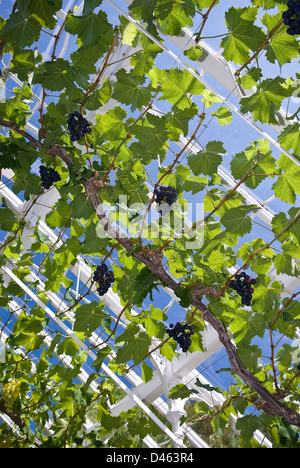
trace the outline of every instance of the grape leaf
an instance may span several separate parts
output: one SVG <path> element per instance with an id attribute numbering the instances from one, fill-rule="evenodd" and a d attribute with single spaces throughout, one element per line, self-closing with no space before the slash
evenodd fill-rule
<path id="1" fill-rule="evenodd" d="M 258 359 L 262 357 L 262 351 L 259 347 L 258 345 L 251 345 L 244 341 L 240 343 L 239 343 L 237 347 L 237 353 L 243 365 L 248 369 L 256 369 L 256 368 L 258 364 Z"/>
<path id="2" fill-rule="evenodd" d="M 82 305 L 75 310 L 74 317 L 75 318 L 74 323 L 73 330 L 79 332 L 86 331 L 90 333 L 96 330 L 100 326 L 106 326 L 107 319 L 110 318 L 109 314 L 103 310 L 105 304 L 94 301 L 89 304 Z"/>
<path id="3" fill-rule="evenodd" d="M 191 390 L 183 384 L 178 384 L 169 391 L 168 397 L 171 399 L 185 399 L 189 398 L 192 394 L 196 394 L 198 393 L 197 391 L 193 389 Z"/>
<path id="4" fill-rule="evenodd" d="M 71 88 L 75 86 L 74 81 L 75 77 L 75 73 L 70 64 L 66 59 L 59 58 L 54 61 L 45 62 L 39 67 L 37 72 L 34 77 L 34 82 L 42 84 L 44 88 L 45 88 L 51 91 L 60 91 L 66 88 Z"/>
<path id="5" fill-rule="evenodd" d="M 93 45 L 106 33 L 108 28 L 111 28 L 110 24 L 108 23 L 107 16 L 104 12 L 100 10 L 97 14 L 92 12 L 83 16 L 76 16 L 70 13 L 68 13 L 66 21 L 65 30 L 73 35 L 78 35 L 80 45 Z"/>
<path id="6" fill-rule="evenodd" d="M 157 0 L 133 0 L 133 1 L 130 5 L 130 9 L 133 14 L 142 19 L 146 21 L 148 21 L 151 16 L 152 16 L 156 6 Z"/>
<path id="7" fill-rule="evenodd" d="M 223 54 L 227 60 L 231 60 L 235 63 L 245 63 L 250 57 L 250 50 L 255 51 L 262 45 L 266 37 L 260 28 L 254 25 L 254 20 L 257 13 L 257 8 L 237 8 L 231 7 L 225 14 L 226 21 L 230 34 L 221 41 L 221 45 L 224 49 Z"/>
<path id="8" fill-rule="evenodd" d="M 245 441 L 249 441 L 252 438 L 255 431 L 261 428 L 261 425 L 260 420 L 256 415 L 250 414 L 252 415 L 248 415 L 238 418 L 236 425 L 236 429 L 241 431 L 242 436 Z"/>
<path id="9" fill-rule="evenodd" d="M 22 49 L 27 46 L 30 46 L 31 44 L 39 39 L 41 31 L 41 27 L 38 21 L 32 17 L 26 18 L 20 10 L 16 12 L 12 13 L 2 29 L 1 33 L 1 37 L 4 38 L 14 45 L 15 49 Z"/>
<path id="10" fill-rule="evenodd" d="M 133 126 L 133 131 L 139 140 L 140 144 L 145 147 L 146 151 L 154 152 L 160 149 L 164 144 L 167 139 L 168 132 L 167 131 L 164 124 L 164 119 L 154 115 L 148 114 L 146 118 L 142 119 Z"/>
<path id="11" fill-rule="evenodd" d="M 280 109 L 283 99 L 289 95 L 287 89 L 282 86 L 284 79 L 278 76 L 274 79 L 270 78 L 265 80 L 260 83 L 255 93 L 248 97 L 241 98 L 241 111 L 244 113 L 251 112 L 255 121 L 260 121 L 263 123 L 278 124 L 277 119 L 275 115 L 275 111 Z"/>
<path id="12" fill-rule="evenodd" d="M 191 99 L 187 95 L 200 95 L 204 89 L 204 85 L 201 83 L 186 70 L 181 70 L 177 68 L 172 68 L 165 79 L 162 83 L 161 88 L 162 96 L 158 99 L 166 99 L 176 107 L 182 109 L 190 108 Z"/>
<path id="13" fill-rule="evenodd" d="M 225 212 L 221 219 L 222 224 L 224 225 L 229 232 L 234 233 L 240 236 L 242 236 L 250 232 L 252 228 L 252 224 L 251 219 L 247 216 L 250 212 L 254 212 L 258 210 L 258 207 L 255 205 L 249 205 L 247 206 L 241 206 L 232 208 Z"/>
<path id="14" fill-rule="evenodd" d="M 287 27 L 283 27 L 273 36 L 268 46 L 266 54 L 267 59 L 273 64 L 277 60 L 280 66 L 281 66 L 292 61 L 292 59 L 298 57 L 299 53 L 299 45 L 297 41 L 294 36 L 289 35 L 286 31 Z M 278 23 L 281 19 L 282 15 L 281 11 L 277 14 L 272 16 L 266 13 L 262 19 L 262 23 L 267 26 L 267 32 L 269 33 Z"/>
<path id="15" fill-rule="evenodd" d="M 278 139 L 279 143 L 286 149 L 288 150 L 293 149 L 295 153 L 295 157 L 299 159 L 300 159 L 300 125 L 296 123 L 292 124 L 294 125 L 289 125 L 283 129 Z"/>
<path id="16" fill-rule="evenodd" d="M 82 218 L 88 219 L 94 212 L 93 208 L 90 201 L 84 193 L 80 193 L 75 195 L 74 199 L 71 201 L 70 205 L 71 213 L 73 217 Z"/>
<path id="17" fill-rule="evenodd" d="M 29 3 L 28 8 L 28 13 L 35 19 L 39 22 L 42 27 L 53 29 L 55 27 L 57 20 L 56 14 L 62 7 L 62 0 L 38 0 L 40 1 L 31 0 L 30 2 L 26 2 L 27 4 Z M 18 8 L 20 3 L 18 2 Z"/>
<path id="18" fill-rule="evenodd" d="M 133 111 L 138 108 L 139 109 L 144 105 L 148 104 L 151 98 L 151 92 L 149 88 L 143 86 L 145 81 L 145 77 L 140 77 L 136 76 L 131 72 L 127 73 L 125 69 L 121 69 L 116 73 L 117 81 L 115 84 L 112 97 L 116 99 L 124 104 L 131 106 L 131 110 Z"/>
<path id="19" fill-rule="evenodd" d="M 35 71 L 37 64 L 42 60 L 42 56 L 37 50 L 27 49 L 23 49 L 13 55 L 11 63 L 12 72 L 18 75 L 20 80 L 27 80 L 29 74 Z"/>
<path id="20" fill-rule="evenodd" d="M 188 155 L 188 160 L 189 166 L 194 174 L 196 176 L 200 174 L 208 175 L 213 176 L 217 171 L 218 167 L 222 161 L 222 157 L 226 152 L 223 146 L 223 142 L 217 141 L 211 141 L 206 145 L 206 149 L 196 154 Z"/>
<path id="21" fill-rule="evenodd" d="M 134 324 L 129 324 L 124 332 L 115 339 L 115 343 L 118 344 L 124 343 L 124 345 L 117 350 L 116 361 L 118 363 L 124 363 L 129 361 L 133 358 L 134 363 L 137 364 L 142 361 L 143 361 L 148 351 L 149 347 L 151 343 L 151 340 L 147 334 L 143 332 L 139 332 L 139 327 Z"/>
<path id="22" fill-rule="evenodd" d="M 288 203 L 294 204 L 296 200 L 296 193 L 299 194 L 300 192 L 300 168 L 292 161 L 286 156 L 282 155 L 278 161 L 278 165 L 282 172 L 278 177 L 277 181 L 272 187 L 277 198 Z"/>

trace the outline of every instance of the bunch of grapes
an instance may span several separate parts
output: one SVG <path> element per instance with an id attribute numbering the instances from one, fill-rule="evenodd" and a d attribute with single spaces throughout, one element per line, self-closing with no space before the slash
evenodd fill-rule
<path id="1" fill-rule="evenodd" d="M 170 337 L 172 337 L 180 346 L 182 350 L 182 351 L 187 352 L 192 342 L 190 336 L 194 334 L 194 331 L 192 326 L 187 324 L 182 324 L 178 321 L 175 325 L 171 324 L 170 323 L 170 328 L 166 329 L 166 331 Z"/>
<path id="2" fill-rule="evenodd" d="M 162 186 L 158 188 L 157 187 L 154 191 L 155 196 L 156 194 L 156 198 L 155 200 L 158 205 L 167 204 L 169 205 L 169 207 L 176 201 L 177 197 L 177 193 L 175 188 L 171 186 Z M 160 208 L 159 213 L 163 214 L 162 213 L 162 210 Z"/>
<path id="3" fill-rule="evenodd" d="M 289 26 L 286 32 L 290 35 L 295 35 L 300 34 L 300 1 L 289 0 L 287 3 L 288 9 L 289 10 L 284 11 L 282 15 L 283 20 L 285 25 Z"/>
<path id="4" fill-rule="evenodd" d="M 78 140 L 86 134 L 91 132 L 91 126 L 90 122 L 81 115 L 80 112 L 76 111 L 74 113 L 70 114 L 67 120 L 68 129 L 70 133 L 70 137 L 71 141 L 75 141 Z"/>
<path id="5" fill-rule="evenodd" d="M 45 166 L 41 165 L 39 169 L 41 181 L 41 184 L 43 188 L 48 189 L 52 186 L 54 182 L 57 182 L 61 180 L 59 173 L 52 168 L 48 168 Z"/>
<path id="6" fill-rule="evenodd" d="M 250 306 L 252 299 L 252 295 L 254 291 L 253 285 L 258 281 L 254 278 L 252 278 L 244 272 L 240 273 L 242 274 L 237 274 L 234 276 L 235 280 L 230 280 L 229 285 L 229 287 L 237 291 L 237 293 L 241 296 L 242 300 L 242 304 L 245 305 Z"/>
<path id="7" fill-rule="evenodd" d="M 20 393 L 20 389 L 21 383 L 20 381 L 10 380 L 9 382 L 5 384 L 2 390 L 2 397 L 6 411 L 10 412 L 15 401 L 18 397 Z"/>
<path id="8" fill-rule="evenodd" d="M 96 271 L 94 272 L 93 279 L 95 281 L 100 285 L 97 289 L 97 290 L 100 296 L 103 296 L 109 289 L 114 281 L 114 276 L 113 272 L 108 270 L 107 264 L 103 264 L 99 266 L 98 265 Z"/>

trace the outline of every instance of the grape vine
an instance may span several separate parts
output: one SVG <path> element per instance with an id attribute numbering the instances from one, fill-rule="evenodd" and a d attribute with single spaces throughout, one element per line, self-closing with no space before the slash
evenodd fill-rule
<path id="1" fill-rule="evenodd" d="M 146 386 L 154 376 L 153 360 L 147 358 L 159 353 L 167 364 L 182 351 L 191 363 L 205 351 L 202 333 L 206 326 L 213 327 L 228 358 L 233 383 L 220 407 L 194 406 L 196 418 L 214 419 L 220 433 L 230 421 L 230 413 L 238 414 L 236 428 L 242 445 L 257 447 L 254 433 L 264 427 L 264 436 L 276 446 L 281 444 L 283 432 L 298 446 L 291 433 L 300 428 L 300 368 L 297 359 L 296 331 L 299 326 L 299 293 L 288 290 L 280 280 L 282 274 L 293 282 L 299 277 L 300 211 L 297 207 L 299 193 L 299 108 L 282 114 L 286 102 L 291 109 L 298 76 L 300 20 L 300 1 L 257 1 L 231 7 L 216 0 L 197 2 L 133 0 L 120 24 L 114 25 L 98 1 L 84 2 L 84 7 L 58 13 L 63 1 L 14 2 L 10 15 L 1 19 L 0 46 L 2 65 L 0 73 L 3 93 L 7 94 L 1 104 L 0 174 L 4 197 L 10 191 L 27 204 L 20 216 L 5 197 L 1 200 L 0 230 L 7 235 L 1 245 L 1 269 L 13 265 L 11 281 L 3 278 L 1 285 L 1 332 L 9 328 L 7 363 L 0 363 L 0 411 L 18 427 L 18 437 L 8 437 L 9 428 L 0 424 L 0 438 L 2 446 L 70 447 L 88 442 L 94 447 L 126 445 L 139 447 L 147 434 L 159 441 L 148 412 L 144 417 L 138 407 L 113 417 L 110 408 L 123 394 L 109 370 L 126 378 L 137 368 Z M 214 55 L 204 42 L 203 30 L 207 39 L 213 38 L 224 61 L 237 70 L 226 100 L 220 98 L 214 84 L 207 90 L 198 69 Z M 172 216 L 166 238 L 152 237 L 152 233 L 165 235 L 162 217 L 147 225 L 152 203 L 160 214 L 169 213 L 177 200 L 181 206 L 190 201 L 204 203 L 204 214 L 187 226 L 182 215 L 183 232 L 178 227 L 179 214 Z M 229 136 L 236 130 L 234 112 L 250 121 L 253 132 L 265 125 L 265 132 L 252 142 L 252 134 L 236 135 L 242 147 L 237 154 L 231 154 Z M 254 195 L 261 181 L 285 207 L 274 215 L 253 196 L 248 205 L 247 191 Z M 164 38 L 189 45 L 169 68 Z M 176 305 L 164 309 L 159 294 L 167 291 L 177 299 L 176 319 L 171 315 Z M 104 308 L 116 292 L 122 306 L 114 319 Z M 205 228 L 202 248 L 186 247 L 187 238 Z M 66 33 L 72 36 L 74 49 L 67 57 L 59 53 Z M 82 422 L 91 416 L 101 429 L 82 435 Z M 104 209 L 106 203 L 120 209 L 118 221 L 112 224 Z M 55 300 L 67 303 L 57 314 L 55 327 L 49 317 Z M 193 397 L 188 385 L 175 391 L 175 400 Z M 76 378 L 87 363 L 94 369 L 85 383 Z M 27 222 L 39 206 L 47 213 L 33 225 Z M 57 202 L 52 207 L 46 192 L 56 184 Z M 47 37 L 51 39 L 46 62 L 40 46 Z M 118 226 L 129 219 L 129 236 L 125 237 Z M 276 127 L 278 138 L 268 138 L 268 124 Z M 125 197 L 133 205 L 125 212 L 119 197 Z M 214 17 L 222 23 L 218 35 L 214 36 Z M 32 240 L 30 251 L 23 251 L 24 238 Z M 144 204 L 144 218 L 136 210 L 134 204 Z M 15 315 L 12 301 L 23 304 Z M 261 228 L 261 238 L 255 239 L 254 227 Z M 268 62 L 276 77 L 264 69 Z M 125 44 L 126 54 L 115 55 Z M 191 69 L 182 58 L 183 54 L 191 62 Z M 255 221 L 263 214 L 264 226 Z M 173 392 L 166 396 L 171 407 Z M 138 232 L 132 235 L 135 220 Z M 186 28 L 194 33 L 187 37 Z"/>

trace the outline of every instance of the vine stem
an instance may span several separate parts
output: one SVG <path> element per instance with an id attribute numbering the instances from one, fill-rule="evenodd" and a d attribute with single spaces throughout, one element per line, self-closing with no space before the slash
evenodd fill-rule
<path id="1" fill-rule="evenodd" d="M 43 86 L 42 93 L 42 100 L 40 108 L 40 120 L 41 126 L 40 133 L 42 138 L 45 139 L 46 135 L 45 126 L 44 128 L 43 110 L 45 102 L 46 96 L 46 92 L 44 87 Z M 55 38 L 54 44 L 51 57 L 50 60 L 52 63 L 56 58 L 56 51 L 57 45 L 61 35 L 66 22 L 66 18 L 65 18 Z"/>
<path id="2" fill-rule="evenodd" d="M 242 70 L 251 63 L 254 59 L 258 57 L 259 53 L 264 49 L 269 42 L 269 40 L 273 37 L 275 33 L 283 24 L 283 20 L 284 19 L 280 20 L 276 26 L 271 30 L 266 39 L 260 47 L 246 63 L 235 72 L 235 76 L 239 76 Z"/>
<path id="3" fill-rule="evenodd" d="M 197 36 L 196 42 L 199 42 L 200 38 L 206 23 L 210 13 L 217 2 L 219 0 L 213 0 L 212 3 L 206 13 L 204 14 L 203 19 L 199 32 L 199 34 L 197 34 L 198 38 Z"/>
<path id="4" fill-rule="evenodd" d="M 191 304 L 200 311 L 202 319 L 213 327 L 226 351 L 228 356 L 232 371 L 242 378 L 246 385 L 253 389 L 261 397 L 257 401 L 257 405 L 264 410 L 267 415 L 282 417 L 291 424 L 300 427 L 300 416 L 298 412 L 291 408 L 281 401 L 282 394 L 272 393 L 260 382 L 258 378 L 245 368 L 239 359 L 236 347 L 222 322 L 214 316 L 198 297 L 191 297 Z M 115 239 L 128 253 L 148 267 L 154 275 L 158 277 L 167 287 L 174 291 L 178 288 L 178 284 L 163 267 L 161 260 L 156 258 L 152 260 L 142 252 L 132 250 L 132 240 L 122 237 L 118 230 L 111 225 L 106 215 L 99 199 L 98 192 L 93 188 L 93 183 L 83 178 L 81 182 L 85 188 L 87 196 L 91 203 L 93 208 L 107 235 Z M 69 167 L 73 165 L 73 161 L 69 157 L 64 149 L 54 144 L 49 150 L 57 156 L 61 158 Z M 267 247 L 271 245 L 277 239 L 294 223 L 300 214 L 300 209 L 297 214 L 286 227 L 283 231 L 277 235 L 275 239 L 268 244 Z M 30 135 L 30 141 L 37 147 L 43 146 L 35 138 Z M 18 131 L 18 126 L 15 124 L 8 123 L 8 127 Z M 24 136 L 28 133 L 20 129 L 22 135 Z"/>
<path id="5" fill-rule="evenodd" d="M 125 311 L 129 306 L 131 304 L 130 300 L 123 308 L 119 314 L 117 318 L 116 322 L 112 331 L 107 338 L 98 345 L 95 345 L 91 348 L 90 349 L 92 350 L 99 347 L 108 342 L 111 337 L 112 337 L 116 330 L 119 322 L 122 316 Z"/>
<path id="6" fill-rule="evenodd" d="M 103 65 L 96 79 L 85 94 L 84 95 L 80 110 L 81 115 L 82 111 L 85 104 L 89 96 L 97 86 L 98 85 L 103 74 L 106 68 L 115 43 L 117 37 L 117 33 L 119 29 L 116 25 L 115 29 L 115 33 L 113 39 L 113 40 L 108 51 Z"/>

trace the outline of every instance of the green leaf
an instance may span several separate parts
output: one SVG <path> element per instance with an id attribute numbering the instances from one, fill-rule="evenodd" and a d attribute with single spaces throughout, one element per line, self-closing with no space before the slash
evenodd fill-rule
<path id="1" fill-rule="evenodd" d="M 176 295 L 180 300 L 180 305 L 185 308 L 189 307 L 189 306 L 191 303 L 191 296 L 190 292 L 188 288 L 181 287 L 177 287 L 174 291 Z"/>
<path id="2" fill-rule="evenodd" d="M 92 365 L 95 368 L 96 372 L 100 372 L 101 366 L 104 361 L 112 350 L 110 346 L 107 346 L 102 348 L 97 351 L 97 356 Z"/>
<path id="3" fill-rule="evenodd" d="M 12 13 L 2 29 L 1 36 L 10 42 L 17 49 L 23 49 L 24 47 L 32 45 L 32 43 L 38 40 L 40 36 L 41 32 L 41 27 L 38 21 L 32 17 L 27 18 L 20 10 L 16 12 Z"/>
<path id="4" fill-rule="evenodd" d="M 153 369 L 145 362 L 147 361 L 143 361 L 141 368 L 142 368 L 142 380 L 146 383 L 152 379 L 153 375 Z"/>
<path id="5" fill-rule="evenodd" d="M 130 11 L 139 18 L 144 19 L 142 20 L 148 21 L 151 16 L 152 16 L 156 6 L 157 0 L 133 0 L 133 1 L 130 5 Z"/>
<path id="6" fill-rule="evenodd" d="M 75 310 L 75 318 L 73 330 L 78 332 L 82 332 L 82 331 L 91 333 L 96 330 L 100 326 L 102 326 L 106 323 L 104 322 L 109 316 L 109 314 L 103 310 L 104 304 L 100 303 L 99 305 L 95 300 L 89 304 L 82 305 Z"/>
<path id="7" fill-rule="evenodd" d="M 188 155 L 188 160 L 189 166 L 194 174 L 196 176 L 200 174 L 208 175 L 213 176 L 217 171 L 218 167 L 222 162 L 222 157 L 226 152 L 224 148 L 223 143 L 219 141 L 211 141 L 206 145 L 206 149 L 196 154 Z"/>
<path id="8" fill-rule="evenodd" d="M 136 76 L 131 72 L 127 73 L 125 69 L 121 69 L 116 73 L 117 81 L 115 84 L 113 92 L 112 97 L 116 99 L 124 104 L 131 106 L 131 110 L 139 109 L 143 106 L 148 104 L 151 99 L 151 92 L 147 87 L 143 86 L 145 82 L 145 76 L 142 77 Z"/>
<path id="9" fill-rule="evenodd" d="M 147 72 L 156 64 L 154 60 L 157 55 L 162 52 L 162 49 L 156 44 L 150 41 L 146 36 L 141 36 L 140 43 L 142 47 L 142 50 L 137 52 L 130 60 L 130 64 L 134 67 L 132 71 L 135 76 L 144 77 Z"/>
<path id="10" fill-rule="evenodd" d="M 209 180 L 207 177 L 191 176 L 186 179 L 183 185 L 183 190 L 187 192 L 191 191 L 193 195 L 200 192 L 203 191 L 208 184 Z"/>
<path id="11" fill-rule="evenodd" d="M 289 125 L 284 128 L 280 134 L 278 138 L 278 142 L 286 149 L 288 150 L 292 149 L 295 153 L 295 157 L 300 160 L 300 125 L 295 122 L 293 125 Z"/>
<path id="12" fill-rule="evenodd" d="M 146 118 L 142 119 L 133 126 L 133 131 L 139 140 L 140 144 L 148 151 L 153 152 L 158 151 L 164 144 L 167 139 L 168 132 L 167 131 L 164 124 L 164 119 L 154 115 L 148 114 Z"/>
<path id="13" fill-rule="evenodd" d="M 79 218 L 83 218 L 88 219 L 94 212 L 92 205 L 90 201 L 84 193 L 80 193 L 75 195 L 74 199 L 71 201 L 70 206 L 72 217 Z"/>
<path id="14" fill-rule="evenodd" d="M 92 12 L 83 16 L 76 16 L 71 13 L 68 13 L 66 21 L 65 30 L 73 35 L 77 35 L 79 40 L 80 45 L 92 45 L 96 43 L 107 31 L 107 29 L 111 27 L 108 22 L 107 15 L 101 10 L 97 13 Z"/>
<path id="15" fill-rule="evenodd" d="M 102 87 L 91 94 L 88 99 L 86 103 L 86 108 L 89 110 L 97 110 L 99 109 L 107 103 L 111 97 L 112 90 L 111 85 L 108 79 L 103 82 L 103 83 Z"/>
<path id="16" fill-rule="evenodd" d="M 251 345 L 246 342 L 242 341 L 244 342 L 239 343 L 237 347 L 237 353 L 242 364 L 248 369 L 256 369 L 258 364 L 258 359 L 262 357 L 262 350 L 256 345 Z"/>
<path id="17" fill-rule="evenodd" d="M 171 399 L 185 399 L 189 398 L 192 394 L 196 394 L 199 393 L 195 390 L 191 390 L 183 384 L 178 384 L 169 391 L 168 397 Z"/>
<path id="18" fill-rule="evenodd" d="M 272 228 L 275 235 L 280 235 L 279 239 L 281 243 L 289 237 L 292 236 L 295 243 L 298 244 L 300 243 L 300 230 L 299 209 L 293 206 L 288 212 L 291 218 L 287 218 L 285 213 L 281 212 L 275 215 L 272 220 Z M 287 230 L 287 225 L 291 223 L 291 225 Z"/>
<path id="19" fill-rule="evenodd" d="M 232 113 L 227 107 L 222 106 L 216 111 L 218 112 L 213 112 L 212 115 L 217 117 L 219 125 L 222 126 L 230 124 L 233 120 Z"/>
<path id="20" fill-rule="evenodd" d="M 204 89 L 204 85 L 194 77 L 186 70 L 181 70 L 177 68 L 172 68 L 167 75 L 166 79 L 162 82 L 161 89 L 162 95 L 159 99 L 163 99 L 167 100 L 171 103 L 177 108 L 182 109 L 190 108 L 190 101 L 189 95 L 201 95 Z"/>
<path id="21" fill-rule="evenodd" d="M 60 91 L 66 88 L 71 88 L 75 86 L 74 81 L 75 77 L 75 73 L 70 64 L 66 59 L 59 58 L 54 61 L 44 62 L 38 69 L 35 75 L 34 80 L 35 83 L 39 83 L 43 85 L 43 87 L 51 91 Z"/>
<path id="22" fill-rule="evenodd" d="M 56 14 L 62 7 L 62 0 L 39 0 L 38 2 L 31 0 L 29 3 L 29 10 L 30 15 L 40 23 L 40 25 L 46 28 L 53 29 L 55 26 L 57 21 Z"/>
<path id="23" fill-rule="evenodd" d="M 203 55 L 203 50 L 201 46 L 197 45 L 198 46 L 190 46 L 190 48 L 189 49 L 184 51 L 184 55 L 188 57 L 190 59 L 195 61 L 196 60 Z"/>
<path id="24" fill-rule="evenodd" d="M 139 327 L 134 324 L 129 324 L 124 332 L 116 338 L 115 343 L 124 343 L 123 347 L 119 348 L 117 352 L 116 359 L 116 363 L 125 363 L 133 359 L 134 363 L 137 364 L 143 361 L 145 357 L 148 352 L 151 340 L 147 334 L 143 332 L 139 332 Z"/>
<path id="25" fill-rule="evenodd" d="M 96 118 L 96 131 L 102 134 L 103 139 L 111 140 L 115 140 L 118 142 L 126 137 L 127 131 L 124 124 L 124 120 L 126 117 L 126 112 L 122 107 L 117 106 L 108 111 L 103 115 L 99 114 Z"/>
<path id="26" fill-rule="evenodd" d="M 34 50 L 30 49 L 23 49 L 13 55 L 11 63 L 12 73 L 17 74 L 20 80 L 26 81 L 29 74 L 35 71 L 38 63 L 42 61 L 42 54 L 38 53 L 37 49 Z"/>
<path id="27" fill-rule="evenodd" d="M 252 438 L 255 431 L 260 429 L 261 427 L 260 419 L 255 415 L 251 414 L 247 415 L 239 418 L 238 419 L 236 423 L 236 429 L 241 431 L 242 438 L 246 441 L 250 441 L 251 437 Z"/>
<path id="28" fill-rule="evenodd" d="M 276 162 L 269 150 L 269 144 L 263 138 L 257 142 L 254 141 L 244 152 L 239 153 L 234 156 L 230 164 L 232 174 L 236 180 L 242 179 L 255 163 L 256 163 L 251 172 L 253 175 L 249 174 L 244 183 L 252 189 L 256 188 L 261 182 L 265 180 L 268 174 L 276 174 L 278 171 L 276 167 Z"/>
<path id="29" fill-rule="evenodd" d="M 277 60 L 280 66 L 282 66 L 287 63 L 291 63 L 292 59 L 298 57 L 299 53 L 299 46 L 298 42 L 294 36 L 287 34 L 287 27 L 285 26 L 280 28 L 272 38 L 268 46 L 266 54 L 267 59 L 273 64 Z M 263 16 L 262 22 L 267 28 L 268 35 L 282 18 L 282 11 L 272 16 L 267 13 Z"/>
<path id="30" fill-rule="evenodd" d="M 278 177 L 277 181 L 272 187 L 277 198 L 288 203 L 294 204 L 296 201 L 296 194 L 300 194 L 300 170 L 299 166 L 294 163 L 291 159 L 282 154 L 278 161 L 278 165 L 282 172 Z"/>
<path id="31" fill-rule="evenodd" d="M 262 45 L 266 37 L 260 28 L 253 24 L 257 14 L 257 8 L 237 8 L 231 7 L 225 14 L 226 21 L 230 34 L 221 41 L 221 47 L 224 48 L 223 55 L 227 60 L 231 60 L 235 63 L 245 63 L 250 57 L 250 50 L 255 51 Z"/>
<path id="32" fill-rule="evenodd" d="M 279 303 L 279 295 L 282 291 L 282 287 L 280 283 L 276 281 L 270 284 L 270 277 L 266 275 L 262 275 L 258 275 L 259 281 L 258 285 L 255 285 L 252 302 L 252 307 L 254 311 L 258 313 L 263 314 L 270 320 L 273 318 L 272 314 L 274 310 L 275 310 Z M 271 317 L 268 317 L 268 312 L 271 312 Z"/>
<path id="33" fill-rule="evenodd" d="M 70 206 L 67 201 L 61 198 L 57 202 L 54 206 L 54 207 L 46 216 L 46 221 L 49 227 L 55 229 L 55 228 L 64 226 L 68 220 L 71 215 L 70 208 Z"/>
<path id="34" fill-rule="evenodd" d="M 250 111 L 255 121 L 259 121 L 263 123 L 276 124 L 278 123 L 275 113 L 280 109 L 283 99 L 289 95 L 287 89 L 283 87 L 284 79 L 278 76 L 275 78 L 270 78 L 263 81 L 259 84 L 255 93 L 248 97 L 241 98 L 241 110 L 244 114 Z"/>
<path id="35" fill-rule="evenodd" d="M 252 228 L 252 224 L 251 220 L 248 216 L 249 213 L 257 211 L 258 207 L 255 205 L 248 205 L 246 206 L 241 206 L 234 208 L 229 209 L 222 217 L 221 222 L 229 232 L 242 236 L 250 232 Z"/>
<path id="36" fill-rule="evenodd" d="M 133 289 L 135 293 L 133 301 L 136 305 L 141 306 L 144 300 L 148 295 L 149 293 L 152 294 L 152 290 L 156 287 L 155 283 L 157 278 L 148 267 L 143 267 L 136 277 L 134 283 L 134 287 Z"/>
<path id="37" fill-rule="evenodd" d="M 182 133 L 187 137 L 189 129 L 189 124 L 191 120 L 196 114 L 196 110 L 191 108 L 182 110 L 175 108 L 166 115 L 166 126 L 173 136 L 174 134 L 174 141 L 177 141 Z"/>

